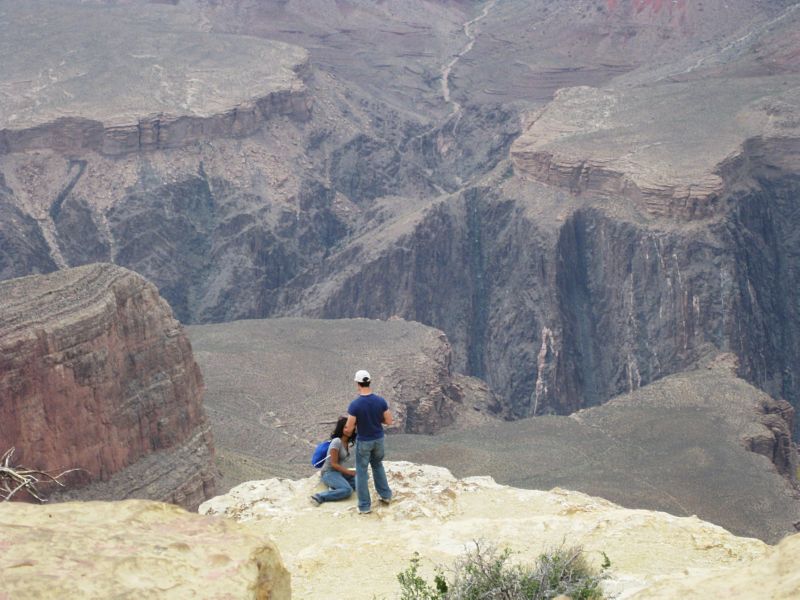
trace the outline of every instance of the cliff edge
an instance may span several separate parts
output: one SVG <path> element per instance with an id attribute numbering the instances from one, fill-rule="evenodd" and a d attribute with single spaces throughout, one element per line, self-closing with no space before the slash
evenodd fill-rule
<path id="1" fill-rule="evenodd" d="M 129 270 L 106 264 L 97 264 L 41 275 L 0 282 L 0 439 L 5 446 L 17 448 L 16 460 L 27 467 L 56 472 L 69 468 L 80 468 L 86 471 L 71 475 L 68 499 L 118 499 L 134 497 L 171 501 L 191 509 L 214 494 L 213 441 L 202 404 L 203 379 L 192 355 L 190 343 L 154 285 Z"/>
<path id="2" fill-rule="evenodd" d="M 405 568 L 415 551 L 421 553 L 423 574 L 431 575 L 435 563 L 449 567 L 473 540 L 482 539 L 512 550 L 517 561 L 533 562 L 543 550 L 565 544 L 581 544 L 592 562 L 600 566 L 605 551 L 611 562 L 611 577 L 605 584 L 605 591 L 619 599 L 656 597 L 680 584 L 687 593 L 670 597 L 707 598 L 703 581 L 721 581 L 727 574 L 769 572 L 774 576 L 768 579 L 740 577 L 738 592 L 773 598 L 794 598 L 800 589 L 794 569 L 780 571 L 774 565 L 800 553 L 800 536 L 793 536 L 775 549 L 753 538 L 741 538 L 696 517 L 678 517 L 659 512 L 626 509 L 602 499 L 557 488 L 550 491 L 522 490 L 497 484 L 489 477 L 456 478 L 443 468 L 404 462 L 385 463 L 394 495 L 391 506 L 374 506 L 372 515 L 358 515 L 354 496 L 344 501 L 312 506 L 307 497 L 321 487 L 318 476 L 295 481 L 280 479 L 244 483 L 226 495 L 215 498 L 200 507 L 201 513 L 225 516 L 247 524 L 251 531 L 273 537 L 293 578 L 293 594 L 303 598 L 323 597 L 332 581 L 358 580 L 369 569 L 369 583 L 348 590 L 351 598 L 390 598 L 400 590 L 394 576 Z M 681 584 L 689 573 L 697 583 L 695 588 Z"/>

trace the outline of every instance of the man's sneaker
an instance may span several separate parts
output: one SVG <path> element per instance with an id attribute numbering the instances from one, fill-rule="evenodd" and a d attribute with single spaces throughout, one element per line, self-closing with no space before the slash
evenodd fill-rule
<path id="1" fill-rule="evenodd" d="M 387 505 L 391 504 L 392 500 L 392 498 L 386 498 L 380 497 L 379 500 L 382 504 Z"/>
<path id="2" fill-rule="evenodd" d="M 358 509 L 360 510 L 358 511 L 360 515 L 367 515 L 371 513 L 372 512 L 371 509 L 362 510 Z"/>
<path id="3" fill-rule="evenodd" d="M 322 502 L 320 498 L 315 495 L 312 495 L 310 498 L 314 505 L 316 506 L 320 506 Z"/>

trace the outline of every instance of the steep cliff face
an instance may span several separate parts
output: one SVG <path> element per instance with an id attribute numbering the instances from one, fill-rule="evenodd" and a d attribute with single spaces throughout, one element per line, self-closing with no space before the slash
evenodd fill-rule
<path id="1" fill-rule="evenodd" d="M 516 417 L 555 412 L 562 414 L 599 403 L 669 374 L 695 366 L 704 357 L 722 350 L 738 354 L 742 376 L 774 395 L 796 403 L 798 374 L 790 359 L 797 352 L 797 308 L 791 299 L 795 272 L 797 214 L 791 208 L 797 184 L 789 177 L 758 181 L 724 197 L 725 214 L 684 227 L 661 219 L 646 221 L 616 200 L 601 200 L 571 195 L 501 174 L 494 182 L 421 210 L 412 218 L 386 223 L 391 236 L 374 243 L 365 235 L 310 273 L 287 284 L 280 309 L 322 317 L 365 316 L 383 319 L 395 314 L 443 329 L 454 346 L 454 368 L 486 379 Z M 362 293 L 365 280 L 371 293 Z"/>
<path id="2" fill-rule="evenodd" d="M 0 569 L 3 573 L 2 599 L 57 596 L 100 600 L 111 597 L 231 598 L 261 600 L 287 600 L 292 597 L 290 576 L 275 545 L 242 526 L 227 520 L 198 516 L 171 505 L 139 500 L 130 500 L 123 502 L 77 502 L 45 506 L 6 504 L 0 508 L 0 530 L 3 540 L 0 544 Z"/>
<path id="3" fill-rule="evenodd" d="M 153 6 L 143 11 L 119 5 L 102 9 L 77 3 L 66 4 L 39 0 L 26 4 L 0 3 L 6 18 L 3 27 L 4 78 L 10 81 L 3 97 L 0 121 L 0 155 L 51 149 L 72 157 L 94 152 L 111 156 L 185 146 L 220 137 L 242 137 L 254 133 L 266 120 L 283 116 L 303 120 L 309 117 L 309 99 L 298 75 L 306 66 L 307 53 L 300 47 L 242 36 L 218 36 L 195 24 L 192 15 L 179 7 Z M 70 61 L 63 61 L 63 48 L 70 48 Z M 29 43 L 35 37 L 48 40 L 47 44 Z M 29 68 L 31 77 L 23 78 Z"/>
<path id="4" fill-rule="evenodd" d="M 193 508 L 214 493 L 213 441 L 202 405 L 203 382 L 185 334 L 154 286 L 136 274 L 116 266 L 99 264 L 2 282 L 0 292 L 0 437 L 7 446 L 16 448 L 19 463 L 49 472 L 78 467 L 84 471 L 72 476 L 68 497 L 117 499 L 127 497 L 143 497 L 171 501 Z"/>

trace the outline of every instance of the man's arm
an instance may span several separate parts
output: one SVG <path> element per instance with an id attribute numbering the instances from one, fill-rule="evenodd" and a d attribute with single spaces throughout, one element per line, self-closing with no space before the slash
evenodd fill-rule
<path id="1" fill-rule="evenodd" d="M 393 418 L 391 413 L 389 409 L 387 408 L 388 409 L 384 411 L 383 416 L 383 424 L 387 426 L 388 427 L 393 425 Z"/>
<path id="2" fill-rule="evenodd" d="M 347 421 L 345 425 L 343 435 L 342 437 L 343 447 L 347 448 L 350 438 L 351 438 L 356 425 L 356 417 L 348 414 Z"/>

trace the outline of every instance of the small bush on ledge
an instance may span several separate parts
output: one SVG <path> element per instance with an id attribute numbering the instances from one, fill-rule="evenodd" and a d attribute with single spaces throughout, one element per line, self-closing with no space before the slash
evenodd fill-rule
<path id="1" fill-rule="evenodd" d="M 599 573 L 589 566 L 580 547 L 560 548 L 550 550 L 542 554 L 534 565 L 513 565 L 509 563 L 511 553 L 507 548 L 500 553 L 495 547 L 476 541 L 475 546 L 466 552 L 456 563 L 449 579 L 441 568 L 437 568 L 433 583 L 426 581 L 419 573 L 420 557 L 416 552 L 408 568 L 397 575 L 401 588 L 401 600 L 548 600 L 564 595 L 574 600 L 601 600 L 603 595 L 599 585 L 607 577 L 606 570 L 611 564 L 605 554 L 602 568 Z"/>

